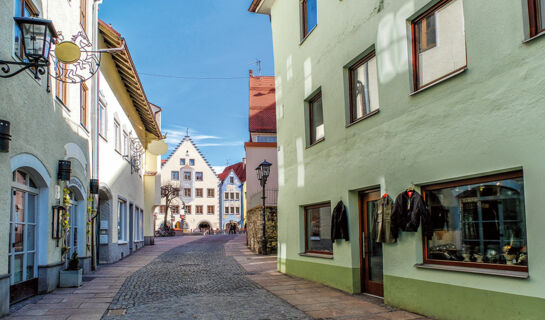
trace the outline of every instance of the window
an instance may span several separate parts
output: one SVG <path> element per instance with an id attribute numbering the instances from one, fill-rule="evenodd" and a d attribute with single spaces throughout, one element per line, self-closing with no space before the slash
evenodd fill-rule
<path id="1" fill-rule="evenodd" d="M 177 171 L 171 171 L 171 180 L 179 180 L 179 172 Z"/>
<path id="2" fill-rule="evenodd" d="M 195 206 L 196 210 L 196 214 L 203 214 L 203 206 L 201 205 L 197 205 Z"/>
<path id="3" fill-rule="evenodd" d="M 214 214 L 215 212 L 215 206 L 213 205 L 208 205 L 207 208 L 207 213 L 210 214 Z"/>
<path id="4" fill-rule="evenodd" d="M 121 131 L 119 122 L 115 121 L 114 122 L 115 140 L 115 150 L 119 152 L 120 154 L 121 150 Z"/>
<path id="5" fill-rule="evenodd" d="M 237 200 L 241 199 L 240 198 L 240 193 L 236 192 L 238 193 L 235 193 L 236 199 Z"/>
<path id="6" fill-rule="evenodd" d="M 229 207 L 225 207 L 225 214 L 229 214 Z"/>
<path id="7" fill-rule="evenodd" d="M 234 177 L 231 176 L 230 179 L 230 183 L 233 184 L 234 182 Z"/>
<path id="8" fill-rule="evenodd" d="M 230 199 L 233 200 L 235 199 L 234 194 L 232 191 L 230 194 Z"/>
<path id="9" fill-rule="evenodd" d="M 185 158 L 181 158 L 180 161 L 180 165 L 185 165 L 186 161 L 185 163 Z"/>
<path id="10" fill-rule="evenodd" d="M 10 284 L 14 284 L 37 278 L 38 274 L 37 259 L 38 235 L 37 228 L 37 213 L 39 208 L 38 195 L 39 191 L 30 175 L 23 171 L 17 170 L 13 172 L 12 180 L 11 199 L 11 211 L 9 223 L 9 237 L 8 256 L 8 265 L 10 277 Z"/>
<path id="11" fill-rule="evenodd" d="M 124 155 L 128 155 L 129 153 L 129 137 L 127 133 L 125 132 L 123 132 L 123 150 L 122 154 Z"/>
<path id="12" fill-rule="evenodd" d="M 203 172 L 195 172 L 195 180 L 198 181 L 203 181 Z"/>
<path id="13" fill-rule="evenodd" d="M 179 214 L 179 207 L 178 205 L 174 205 L 172 206 L 171 207 L 171 213 L 174 214 Z"/>
<path id="14" fill-rule="evenodd" d="M 419 17 L 412 21 L 413 57 L 413 73 L 414 91 L 418 90 L 432 84 L 458 72 L 465 69 L 466 65 L 466 51 L 462 0 L 443 0 Z"/>
<path id="15" fill-rule="evenodd" d="M 67 106 L 67 91 L 66 74 L 67 70 L 65 65 L 59 62 L 60 63 L 55 64 L 55 70 L 57 77 L 62 79 L 56 79 L 56 88 L 55 92 L 56 98 L 60 101 L 66 106 Z"/>
<path id="16" fill-rule="evenodd" d="M 349 69 L 350 103 L 350 123 L 354 122 L 378 111 L 379 105 L 378 78 L 375 52 L 374 51 L 357 62 L 351 67 Z"/>
<path id="17" fill-rule="evenodd" d="M 126 226 L 127 222 L 126 221 L 127 205 L 126 201 L 119 199 L 118 202 L 117 223 L 118 241 L 126 241 L 127 237 Z"/>
<path id="18" fill-rule="evenodd" d="M 310 146 L 324 139 L 324 121 L 323 116 L 322 101 L 321 92 L 320 92 L 310 99 L 308 103 L 309 109 L 308 111 L 309 115 L 309 126 L 310 124 L 309 133 L 309 138 Z"/>
<path id="19" fill-rule="evenodd" d="M 15 0 L 15 6 L 16 4 L 15 12 L 15 16 L 20 17 L 37 17 L 39 16 L 38 12 L 30 0 Z M 25 59 L 23 47 L 23 42 L 21 38 L 21 32 L 18 25 L 14 21 L 15 27 L 15 36 L 14 40 L 15 44 L 15 53 L 21 60 Z"/>
<path id="20" fill-rule="evenodd" d="M 191 188 L 184 188 L 184 196 L 187 197 L 191 197 Z"/>
<path id="21" fill-rule="evenodd" d="M 465 266 L 479 268 L 488 268 L 527 271 L 528 261 L 527 251 L 523 176 L 521 171 L 504 174 L 484 177 L 424 187 L 423 193 L 431 213 L 431 230 L 425 230 L 424 245 L 424 263 Z"/>
<path id="22" fill-rule="evenodd" d="M 277 141 L 277 137 L 275 136 L 257 136 L 256 138 L 256 142 L 271 143 L 276 143 Z"/>
<path id="23" fill-rule="evenodd" d="M 107 127 L 107 115 L 105 106 L 101 104 L 99 104 L 98 113 L 99 129 L 99 133 L 102 137 L 106 139 Z"/>
<path id="24" fill-rule="evenodd" d="M 545 0 L 528 0 L 529 17 L 530 37 L 533 37 L 544 31 L 545 31 Z"/>
<path id="25" fill-rule="evenodd" d="M 160 208 L 160 213 L 164 214 L 165 212 L 166 214 L 166 205 L 161 205 Z"/>
<path id="26" fill-rule="evenodd" d="M 197 188 L 195 189 L 196 191 L 196 197 L 203 197 L 203 189 L 201 188 Z"/>
<path id="27" fill-rule="evenodd" d="M 191 172 L 189 171 L 184 171 L 184 180 L 189 181 L 191 180 Z"/>
<path id="28" fill-rule="evenodd" d="M 211 188 L 208 188 L 207 191 L 207 195 L 209 198 L 213 198 L 215 195 L 215 190 Z"/>
<path id="29" fill-rule="evenodd" d="M 86 21 L 87 13 L 87 0 L 80 0 L 80 23 L 84 31 L 86 32 L 87 20 Z"/>
<path id="30" fill-rule="evenodd" d="M 195 160 L 193 159 L 189 159 L 189 162 L 190 166 L 194 166 L 195 164 Z"/>
<path id="31" fill-rule="evenodd" d="M 87 128 L 87 97 L 88 89 L 85 83 L 81 83 L 80 96 L 80 121 L 81 125 L 85 128 Z"/>
<path id="32" fill-rule="evenodd" d="M 229 193 L 227 192 L 226 191 L 224 196 L 225 200 L 229 200 Z"/>
<path id="33" fill-rule="evenodd" d="M 239 214 L 240 214 L 240 207 L 236 207 L 236 213 Z"/>
<path id="34" fill-rule="evenodd" d="M 330 205 L 329 203 L 323 204 L 305 207 L 305 252 L 332 254 L 331 227 L 331 210 Z"/>
<path id="35" fill-rule="evenodd" d="M 186 208 L 186 214 L 191 214 L 191 205 L 186 205 L 185 210 Z"/>
<path id="36" fill-rule="evenodd" d="M 303 39 L 314 29 L 317 24 L 317 0 L 300 0 L 301 8 L 301 38 Z"/>
<path id="37" fill-rule="evenodd" d="M 235 213 L 234 207 L 230 207 L 230 213 L 233 214 Z"/>

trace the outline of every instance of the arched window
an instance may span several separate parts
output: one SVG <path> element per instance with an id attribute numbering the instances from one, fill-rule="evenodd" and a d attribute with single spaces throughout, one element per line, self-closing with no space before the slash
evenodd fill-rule
<path id="1" fill-rule="evenodd" d="M 39 191 L 36 184 L 29 174 L 22 170 L 16 170 L 13 172 L 11 197 L 10 228 L 9 267 L 10 281 L 11 285 L 19 284 L 37 278 L 37 257 L 36 253 L 37 241 L 36 225 L 37 217 L 37 200 Z"/>

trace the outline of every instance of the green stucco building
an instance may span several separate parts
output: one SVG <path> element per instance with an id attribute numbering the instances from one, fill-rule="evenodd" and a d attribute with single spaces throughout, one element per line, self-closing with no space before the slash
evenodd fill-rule
<path id="1" fill-rule="evenodd" d="M 545 224 L 545 163 L 544 102 L 545 39 L 541 37 L 545 22 L 539 13 L 545 8 L 545 0 L 484 1 L 474 0 L 301 0 L 253 0 L 249 11 L 270 15 L 273 34 L 276 86 L 279 187 L 278 210 L 278 267 L 281 272 L 316 281 L 353 293 L 364 292 L 384 297 L 386 303 L 429 316 L 444 319 L 543 319 L 545 315 L 545 253 L 542 235 Z M 392 218 L 393 227 L 386 221 L 377 229 L 377 207 L 386 203 L 382 199 L 417 201 L 421 194 L 427 210 L 418 212 L 404 203 Z M 332 241 L 331 215 L 339 200 L 345 205 L 349 238 Z M 375 231 L 400 231 L 394 243 L 377 243 Z M 423 222 L 412 231 L 405 222 L 411 217 Z"/>

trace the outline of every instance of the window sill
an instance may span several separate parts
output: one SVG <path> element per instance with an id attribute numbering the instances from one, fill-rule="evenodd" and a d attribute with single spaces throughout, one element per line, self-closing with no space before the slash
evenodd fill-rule
<path id="1" fill-rule="evenodd" d="M 371 112 L 366 115 L 359 118 L 350 123 L 345 126 L 347 128 L 352 126 L 362 121 L 375 115 L 379 113 L 380 109 L 378 109 Z"/>
<path id="2" fill-rule="evenodd" d="M 306 147 L 306 149 L 310 148 L 320 143 L 321 142 L 325 141 L 325 137 L 320 139 L 319 139 L 314 142 Z"/>
<path id="3" fill-rule="evenodd" d="M 306 40 L 313 32 L 317 27 L 319 25 L 317 24 L 300 40 L 299 46 L 301 46 Z"/>
<path id="4" fill-rule="evenodd" d="M 299 253 L 299 256 L 311 257 L 316 258 L 328 259 L 332 260 L 333 258 L 333 254 L 318 253 L 302 252 L 304 253 Z"/>
<path id="5" fill-rule="evenodd" d="M 465 67 L 460 68 L 460 69 L 449 74 L 430 83 L 419 89 L 410 93 L 409 95 L 412 96 L 435 86 L 446 81 L 463 73 L 468 69 L 466 65 Z"/>
<path id="6" fill-rule="evenodd" d="M 104 141 L 108 142 L 107 138 L 103 135 L 99 133 L 99 135 Z"/>
<path id="7" fill-rule="evenodd" d="M 414 266 L 418 268 L 425 269 L 437 270 L 448 271 L 460 272 L 498 276 L 514 278 L 525 279 L 529 279 L 529 273 L 527 272 L 506 270 L 492 269 L 486 269 L 466 267 L 456 266 L 441 265 L 431 264 L 426 264 L 415 264 Z"/>
<path id="8" fill-rule="evenodd" d="M 80 126 L 88 135 L 90 133 L 88 129 L 81 123 L 80 122 Z"/>
<path id="9" fill-rule="evenodd" d="M 129 242 L 122 240 L 118 240 L 117 244 L 120 245 L 125 245 Z"/>
<path id="10" fill-rule="evenodd" d="M 59 97 L 55 96 L 55 101 L 63 107 L 66 112 L 70 113 L 71 110 L 69 109 L 65 103 L 65 102 L 62 101 Z"/>
<path id="11" fill-rule="evenodd" d="M 524 40 L 522 43 L 525 44 L 530 42 L 545 35 L 545 30 L 529 38 Z"/>

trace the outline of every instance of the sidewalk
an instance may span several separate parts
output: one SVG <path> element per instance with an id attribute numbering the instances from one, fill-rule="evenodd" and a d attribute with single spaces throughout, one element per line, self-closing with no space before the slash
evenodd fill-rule
<path id="1" fill-rule="evenodd" d="M 352 295 L 326 286 L 318 283 L 289 276 L 276 271 L 277 266 L 276 255 L 264 256 L 254 254 L 246 246 L 245 236 L 238 236 L 237 238 L 229 242 L 225 246 L 226 255 L 230 255 L 245 268 L 247 272 L 252 273 L 248 277 L 261 286 L 314 318 L 353 320 L 359 319 L 364 320 L 399 320 L 428 319 L 423 316 L 384 305 L 381 299 L 362 295 Z"/>
<path id="2" fill-rule="evenodd" d="M 23 302 L 24 306 L 3 319 L 26 320 L 92 320 L 101 318 L 128 276 L 146 265 L 163 253 L 175 247 L 202 238 L 199 236 L 189 237 L 155 238 L 155 246 L 145 246 L 131 255 L 116 263 L 100 266 L 96 272 L 85 275 L 84 279 L 91 280 L 84 282 L 80 288 L 59 288 L 51 293 L 44 295 L 40 295 Z"/>

